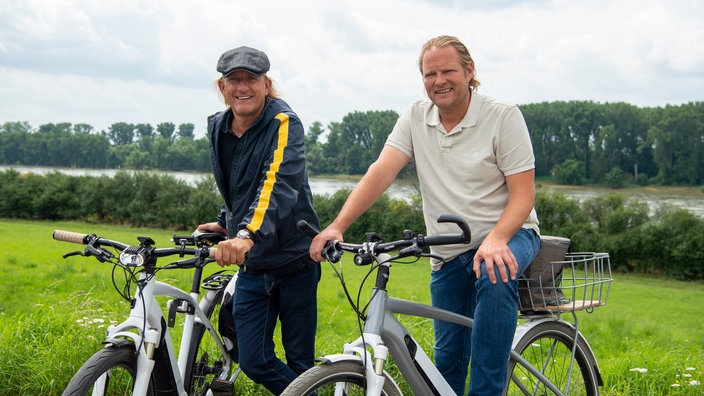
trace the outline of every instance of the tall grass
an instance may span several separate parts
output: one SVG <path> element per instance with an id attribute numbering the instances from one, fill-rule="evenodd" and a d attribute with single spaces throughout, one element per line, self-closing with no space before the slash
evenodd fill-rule
<path id="1" fill-rule="evenodd" d="M 133 228 L 69 222 L 0 221 L 0 285 L 3 294 L 0 300 L 0 375 L 0 395 L 59 395 L 82 362 L 98 349 L 108 322 L 123 319 L 129 308 L 113 289 L 110 278 L 111 266 L 89 258 L 73 257 L 63 260 L 61 254 L 82 247 L 54 241 L 50 235 L 54 228 L 90 233 L 124 241 L 136 241 L 136 235 L 148 235 L 155 239 L 158 246 L 167 246 L 173 231 L 143 228 Z M 578 317 L 581 331 L 589 341 L 597 357 L 605 384 L 601 393 L 607 395 L 701 395 L 704 390 L 700 384 L 704 377 L 704 303 L 703 284 L 617 274 L 608 303 L 592 313 L 580 312 Z M 322 279 L 320 283 L 317 348 L 317 355 L 340 352 L 343 343 L 357 337 L 358 325 L 337 278 L 329 264 L 324 263 Z M 429 266 L 425 260 L 414 264 L 397 264 L 393 266 L 389 290 L 394 295 L 428 303 Z M 432 323 L 428 320 L 403 317 L 402 322 L 409 327 L 423 347 L 432 355 Z M 342 265 L 345 281 L 354 299 L 368 267 L 356 267 L 351 262 L 351 255 L 346 255 Z M 269 393 L 242 376 L 237 383 L 238 394 L 264 395 Z M 190 273 L 172 271 L 167 275 L 184 288 Z M 363 305 L 368 299 L 372 278 L 359 296 Z"/>

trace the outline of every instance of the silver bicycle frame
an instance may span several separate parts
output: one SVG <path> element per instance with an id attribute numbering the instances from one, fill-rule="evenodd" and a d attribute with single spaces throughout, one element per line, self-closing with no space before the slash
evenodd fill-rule
<path id="1" fill-rule="evenodd" d="M 350 343 L 345 344 L 343 354 L 329 355 L 322 358 L 326 361 L 354 360 L 360 362 L 365 368 L 368 396 L 380 396 L 384 381 L 383 364 L 390 353 L 403 377 L 415 395 L 455 395 L 454 391 L 449 385 L 431 360 L 410 333 L 398 320 L 394 314 L 402 314 L 446 321 L 472 328 L 474 319 L 439 308 L 417 302 L 389 297 L 386 291 L 374 288 L 362 336 Z M 528 362 L 511 348 L 510 357 L 537 377 L 556 395 L 563 395 L 539 370 Z M 379 265 L 390 266 L 391 255 L 384 253 L 376 257 Z M 514 342 L 522 336 L 525 332 L 519 332 L 514 337 Z M 368 353 L 368 349 L 372 350 L 373 354 Z"/>

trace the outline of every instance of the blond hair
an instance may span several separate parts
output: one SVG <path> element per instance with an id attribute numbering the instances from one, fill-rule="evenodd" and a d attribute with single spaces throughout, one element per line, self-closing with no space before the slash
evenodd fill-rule
<path id="1" fill-rule="evenodd" d="M 475 76 L 476 74 L 476 67 L 468 49 L 457 37 L 446 35 L 442 35 L 430 39 L 423 45 L 418 62 L 419 69 L 422 75 L 423 73 L 423 58 L 426 52 L 432 48 L 441 48 L 451 46 L 455 48 L 458 54 L 460 63 L 465 70 L 471 65 L 475 68 Z M 481 82 L 473 76 L 469 83 L 469 89 L 476 92 Z"/>

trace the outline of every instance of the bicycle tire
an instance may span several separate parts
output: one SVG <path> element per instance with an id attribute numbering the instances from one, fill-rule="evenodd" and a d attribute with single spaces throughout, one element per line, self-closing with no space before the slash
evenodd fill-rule
<path id="1" fill-rule="evenodd" d="M 220 376 L 222 368 L 219 364 L 223 359 L 219 349 L 216 344 L 213 338 L 206 334 L 207 329 L 202 323 L 195 323 L 192 335 L 191 343 L 194 347 L 190 350 L 186 372 L 185 388 L 187 391 L 188 395 L 201 395 L 209 388 L 212 380 Z M 217 319 L 221 306 L 223 291 L 220 290 L 209 306 L 205 307 L 204 312 L 217 331 L 218 322 Z"/>
<path id="2" fill-rule="evenodd" d="M 75 374 L 63 392 L 63 396 L 80 396 L 93 394 L 93 387 L 97 380 L 104 374 L 108 375 L 107 386 L 102 395 L 132 394 L 138 358 L 134 345 L 130 344 L 116 346 L 109 346 L 97 352 L 87 360 Z M 146 394 L 151 396 L 156 394 L 155 380 L 152 374 Z"/>
<path id="3" fill-rule="evenodd" d="M 347 388 L 344 395 L 349 396 L 365 395 L 365 374 L 363 366 L 360 363 L 351 361 L 339 361 L 339 362 L 319 364 L 306 371 L 298 377 L 282 392 L 282 396 L 306 396 L 314 392 L 319 396 L 334 395 L 336 384 L 343 382 L 347 384 Z M 384 396 L 401 396 L 401 394 L 395 386 L 392 380 L 386 372 L 385 375 L 386 379 L 381 394 Z"/>
<path id="4" fill-rule="evenodd" d="M 575 338 L 575 328 L 566 323 L 557 321 L 547 321 L 537 325 L 524 334 L 516 345 L 515 350 L 535 367 L 542 370 L 543 374 L 566 395 L 581 395 L 594 396 L 599 394 L 599 386 L 601 382 L 596 363 L 596 359 L 585 340 L 580 335 L 577 339 L 577 348 L 575 352 L 575 363 L 573 367 L 571 380 L 569 376 L 570 364 Z M 516 395 L 554 394 L 539 379 L 514 360 L 510 360 L 508 370 L 508 377 L 505 395 L 511 396 Z"/>

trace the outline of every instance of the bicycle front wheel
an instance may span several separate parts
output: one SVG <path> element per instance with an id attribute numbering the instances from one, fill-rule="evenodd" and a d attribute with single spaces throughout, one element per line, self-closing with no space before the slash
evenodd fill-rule
<path id="1" fill-rule="evenodd" d="M 346 396 L 365 395 L 365 374 L 363 366 L 357 362 L 345 361 L 331 363 L 325 363 L 312 367 L 298 377 L 283 391 L 282 395 L 289 396 L 306 396 L 315 392 L 318 396 L 335 395 L 336 387 L 342 387 L 343 392 L 338 394 L 342 394 Z M 394 385 L 393 380 L 385 373 L 386 379 L 382 391 L 382 395 L 387 396 L 401 396 L 401 394 Z"/>
<path id="2" fill-rule="evenodd" d="M 63 396 L 77 396 L 97 394 L 104 395 L 131 395 L 133 391 L 138 356 L 133 345 L 124 345 L 117 347 L 108 346 L 96 353 L 84 363 L 71 380 L 63 392 Z M 151 377 L 147 391 L 147 395 L 156 395 L 155 382 Z"/>
<path id="3" fill-rule="evenodd" d="M 600 380 L 595 357 L 584 339 L 579 335 L 576 341 L 576 348 L 572 359 L 576 333 L 574 328 L 566 323 L 557 321 L 547 321 L 537 325 L 531 329 L 520 339 L 515 348 L 517 352 L 544 375 L 565 395 L 584 395 L 591 396 L 598 395 Z M 519 363 L 512 359 L 509 363 L 507 388 L 505 394 L 510 396 L 517 395 L 547 395 L 554 394 L 546 385 Z"/>

